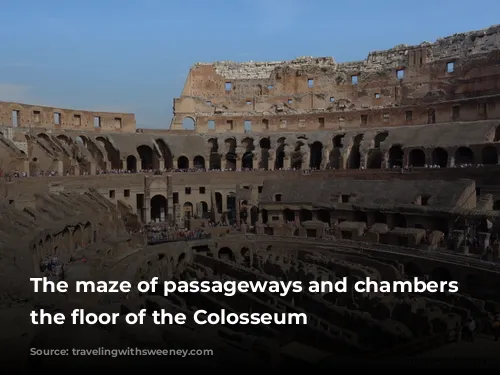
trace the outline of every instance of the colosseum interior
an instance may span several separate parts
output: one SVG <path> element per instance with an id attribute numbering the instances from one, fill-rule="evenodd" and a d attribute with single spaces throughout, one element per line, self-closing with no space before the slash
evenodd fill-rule
<path id="1" fill-rule="evenodd" d="M 391 356 L 426 356 L 446 348 L 471 315 L 487 337 L 490 318 L 500 310 L 500 25 L 412 46 L 399 45 L 390 50 L 370 52 L 364 61 L 337 63 L 332 57 L 302 57 L 291 61 L 197 63 L 191 68 L 180 96 L 174 100 L 174 116 L 169 130 L 137 129 L 134 114 L 93 112 L 8 102 L 0 102 L 0 166 L 1 216 L 2 318 L 11 327 L 2 331 L 2 342 L 17 348 L 71 346 L 76 337 L 88 339 L 95 346 L 122 346 L 214 348 L 217 361 L 252 359 L 253 363 L 292 363 L 331 364 L 345 356 L 376 359 Z M 167 297 L 136 294 L 34 294 L 28 279 L 48 273 L 42 266 L 46 258 L 57 257 L 67 280 L 127 280 L 135 282 L 157 276 L 162 280 L 337 280 L 345 276 L 351 281 L 369 277 L 381 280 L 402 280 L 412 277 L 438 281 L 455 280 L 461 284 L 459 293 L 339 293 L 312 294 L 304 292 L 294 298 L 265 293 L 223 297 L 219 295 L 174 293 Z M 22 319 L 33 307 L 57 310 L 61 305 L 113 312 L 164 309 L 192 314 L 195 308 L 241 312 L 307 312 L 310 322 L 303 326 L 187 325 L 181 326 L 125 325 L 76 327 L 66 330 L 35 327 Z"/>

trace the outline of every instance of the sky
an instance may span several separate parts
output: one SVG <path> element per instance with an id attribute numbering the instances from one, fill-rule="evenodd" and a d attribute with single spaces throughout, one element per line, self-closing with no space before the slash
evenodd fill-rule
<path id="1" fill-rule="evenodd" d="M 400 44 L 412 45 L 457 33 L 484 28 L 500 22 L 500 0 L 477 0 L 473 2 L 462 0 L 379 1 L 291 0 L 212 0 L 208 1 L 128 0 L 0 0 L 0 100 L 85 110 L 135 113 L 139 128 L 168 128 L 172 117 L 173 98 L 179 96 L 190 68 L 195 62 L 288 60 L 301 56 L 332 56 L 339 62 L 365 59 L 370 51 L 388 49 Z"/>

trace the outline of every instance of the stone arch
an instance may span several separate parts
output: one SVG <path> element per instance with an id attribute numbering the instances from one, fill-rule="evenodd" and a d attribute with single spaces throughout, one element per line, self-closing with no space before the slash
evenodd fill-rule
<path id="1" fill-rule="evenodd" d="M 323 155 L 323 145 L 320 141 L 316 141 L 310 145 L 310 163 L 309 167 L 312 169 L 320 169 L 322 163 Z"/>
<path id="2" fill-rule="evenodd" d="M 285 137 L 280 137 L 277 142 L 277 145 L 275 159 L 275 169 L 279 169 L 284 168 L 285 153 L 286 139 Z"/>
<path id="3" fill-rule="evenodd" d="M 192 218 L 194 213 L 193 204 L 190 202 L 185 202 L 183 205 L 183 213 L 185 218 L 188 219 Z"/>
<path id="4" fill-rule="evenodd" d="M 494 138 L 493 142 L 499 142 L 500 140 L 500 125 L 498 125 L 495 129 Z"/>
<path id="5" fill-rule="evenodd" d="M 367 160 L 367 169 L 380 169 L 382 166 L 382 153 L 380 149 L 372 149 L 368 151 Z"/>
<path id="6" fill-rule="evenodd" d="M 474 154 L 472 150 L 468 147 L 459 147 L 455 152 L 455 164 L 459 165 L 464 164 L 473 164 L 474 162 Z"/>
<path id="7" fill-rule="evenodd" d="M 252 206 L 250 210 L 250 222 L 253 227 L 256 223 L 257 223 L 258 219 L 259 210 L 257 206 Z"/>
<path id="8" fill-rule="evenodd" d="M 227 138 L 224 142 L 226 150 L 227 151 L 225 155 L 226 164 L 226 168 L 232 170 L 236 170 L 236 161 L 237 157 L 236 152 L 236 141 L 232 136 L 231 138 Z"/>
<path id="9" fill-rule="evenodd" d="M 249 258 L 250 256 L 250 249 L 247 247 L 242 247 L 240 251 L 241 256 L 244 258 Z"/>
<path id="10" fill-rule="evenodd" d="M 182 155 L 184 156 L 180 156 L 177 160 L 177 168 L 180 169 L 189 169 L 190 165 L 189 160 L 186 156 Z"/>
<path id="11" fill-rule="evenodd" d="M 160 221 L 162 222 L 166 220 L 167 211 L 168 207 L 168 200 L 164 195 L 158 194 L 152 197 L 150 201 L 150 219 L 152 222 L 156 221 Z"/>
<path id="12" fill-rule="evenodd" d="M 495 146 L 489 145 L 487 145 L 482 149 L 481 154 L 482 158 L 481 159 L 481 163 L 483 164 L 490 165 L 494 165 L 498 164 L 498 152 Z"/>
<path id="13" fill-rule="evenodd" d="M 261 150 L 261 158 L 259 166 L 259 168 L 267 170 L 269 169 L 269 151 L 271 148 L 271 144 L 270 139 L 266 137 L 267 138 L 263 138 L 259 141 L 259 145 Z"/>
<path id="14" fill-rule="evenodd" d="M 60 134 L 59 136 L 58 134 L 56 138 L 61 141 L 68 146 L 71 146 L 73 143 L 72 139 L 69 137 L 63 134 Z"/>
<path id="15" fill-rule="evenodd" d="M 390 168 L 397 167 L 402 167 L 403 165 L 404 153 L 401 145 L 393 145 L 389 150 L 389 166 Z"/>
<path id="16" fill-rule="evenodd" d="M 195 156 L 193 160 L 193 164 L 194 168 L 199 169 L 205 169 L 205 160 L 202 156 L 198 155 L 196 156 Z"/>
<path id="17" fill-rule="evenodd" d="M 416 167 L 424 167 L 426 164 L 426 156 L 423 150 L 421 149 L 412 149 L 409 154 L 409 165 Z"/>
<path id="18" fill-rule="evenodd" d="M 215 192 L 215 204 L 217 213 L 220 214 L 222 213 L 223 206 L 223 202 L 222 195 L 220 192 Z"/>
<path id="19" fill-rule="evenodd" d="M 448 153 L 445 149 L 438 147 L 433 150 L 431 156 L 432 161 L 432 165 L 437 165 L 443 168 L 447 167 L 448 163 Z"/>
<path id="20" fill-rule="evenodd" d="M 234 255 L 232 250 L 228 247 L 223 247 L 218 250 L 218 258 L 223 260 L 227 260 L 234 261 Z"/>
<path id="21" fill-rule="evenodd" d="M 453 281 L 452 275 L 451 274 L 449 270 L 443 267 L 436 267 L 431 273 L 431 279 L 434 281 Z"/>
<path id="22" fill-rule="evenodd" d="M 302 147 L 304 146 L 304 142 L 300 141 L 297 141 L 295 145 L 294 151 L 291 156 L 291 167 L 295 169 L 301 169 L 303 164 Z"/>
<path id="23" fill-rule="evenodd" d="M 363 134 L 359 134 L 354 137 L 353 144 L 351 148 L 348 159 L 348 169 L 359 169 L 361 166 L 361 157 L 360 146 L 364 136 Z"/>
<path id="24" fill-rule="evenodd" d="M 219 149 L 218 142 L 217 138 L 210 138 L 207 142 L 210 148 L 209 165 L 209 169 L 212 170 L 220 170 L 221 168 L 221 156 L 219 152 Z"/>
<path id="25" fill-rule="evenodd" d="M 184 252 L 182 253 L 178 256 L 177 262 L 177 265 L 181 264 L 186 258 L 186 254 Z"/>
<path id="26" fill-rule="evenodd" d="M 113 169 L 121 169 L 122 167 L 120 159 L 120 154 L 119 150 L 116 149 L 110 141 L 110 140 L 102 136 L 100 136 L 96 138 L 96 142 L 100 144 L 107 154 L 107 158 L 111 165 L 112 170 Z"/>
<path id="27" fill-rule="evenodd" d="M 283 215 L 284 221 L 289 222 L 295 222 L 295 213 L 291 209 L 285 208 L 283 211 Z"/>
<path id="28" fill-rule="evenodd" d="M 92 243 L 93 235 L 92 226 L 90 222 L 88 222 L 83 226 L 82 236 L 83 244 L 82 242 L 83 247 L 85 247 Z"/>
<path id="29" fill-rule="evenodd" d="M 389 134 L 387 131 L 385 131 L 378 133 L 374 138 L 374 147 L 375 149 L 379 149 L 381 145 L 387 138 Z"/>
<path id="30" fill-rule="evenodd" d="M 182 124 L 182 128 L 185 130 L 195 130 L 196 128 L 196 122 L 195 118 L 190 116 L 187 116 L 183 118 Z"/>
<path id="31" fill-rule="evenodd" d="M 140 169 L 146 170 L 158 168 L 157 164 L 155 167 L 154 159 L 155 160 L 154 156 L 154 152 L 152 148 L 150 146 L 146 145 L 142 145 L 138 147 L 137 148 L 137 152 L 141 160 L 141 167 Z"/>
<path id="32" fill-rule="evenodd" d="M 207 219 L 209 216 L 209 211 L 207 202 L 203 201 L 201 201 L 200 204 L 201 208 L 201 212 L 202 218 Z"/>
<path id="33" fill-rule="evenodd" d="M 82 244 L 82 239 L 83 241 L 82 234 L 82 229 L 80 225 L 76 225 L 73 230 L 72 239 L 73 237 L 73 245 L 75 249 L 77 249 L 81 248 Z"/>
<path id="34" fill-rule="evenodd" d="M 131 171 L 133 172 L 137 171 L 137 160 L 135 156 L 133 155 L 128 155 L 126 159 L 126 167 L 127 171 Z"/>
<path id="35" fill-rule="evenodd" d="M 159 138 L 155 140 L 155 141 L 162 156 L 164 161 L 164 167 L 168 169 L 174 168 L 173 167 L 173 156 L 169 146 L 167 144 L 164 139 L 160 138 Z"/>
<path id="36" fill-rule="evenodd" d="M 247 169 L 253 169 L 253 152 L 249 151 L 243 154 L 242 161 L 242 168 Z"/>

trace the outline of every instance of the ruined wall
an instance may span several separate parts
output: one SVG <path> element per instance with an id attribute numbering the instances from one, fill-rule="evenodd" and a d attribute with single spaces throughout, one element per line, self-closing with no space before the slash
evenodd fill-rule
<path id="1" fill-rule="evenodd" d="M 136 132 L 136 122 L 134 114 L 103 112 L 97 112 L 67 109 L 8 102 L 0 102 L 0 126 L 9 126 L 25 128 L 41 128 L 62 130 L 69 129 L 88 131 Z"/>
<path id="2" fill-rule="evenodd" d="M 198 63 L 190 71 L 180 98 L 174 99 L 174 117 L 171 130 L 180 130 L 186 117 L 195 120 L 197 132 L 296 131 L 327 129 L 341 129 L 351 127 L 408 125 L 500 118 L 500 100 L 497 96 L 500 88 L 500 25 L 483 30 L 459 34 L 438 40 L 434 43 L 425 42 L 417 46 L 400 45 L 390 50 L 371 52 L 365 61 L 338 63 L 332 58 L 303 57 L 291 61 L 238 63 L 232 62 Z"/>

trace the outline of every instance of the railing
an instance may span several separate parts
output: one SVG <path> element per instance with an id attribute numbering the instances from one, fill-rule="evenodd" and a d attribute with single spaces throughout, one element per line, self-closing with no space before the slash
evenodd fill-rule
<path id="1" fill-rule="evenodd" d="M 200 234 L 190 235 L 186 235 L 175 233 L 176 234 L 161 235 L 156 238 L 152 238 L 149 235 L 147 241 L 148 245 L 154 245 L 171 242 L 192 241 L 207 239 L 211 239 L 211 234 L 206 233 Z"/>

